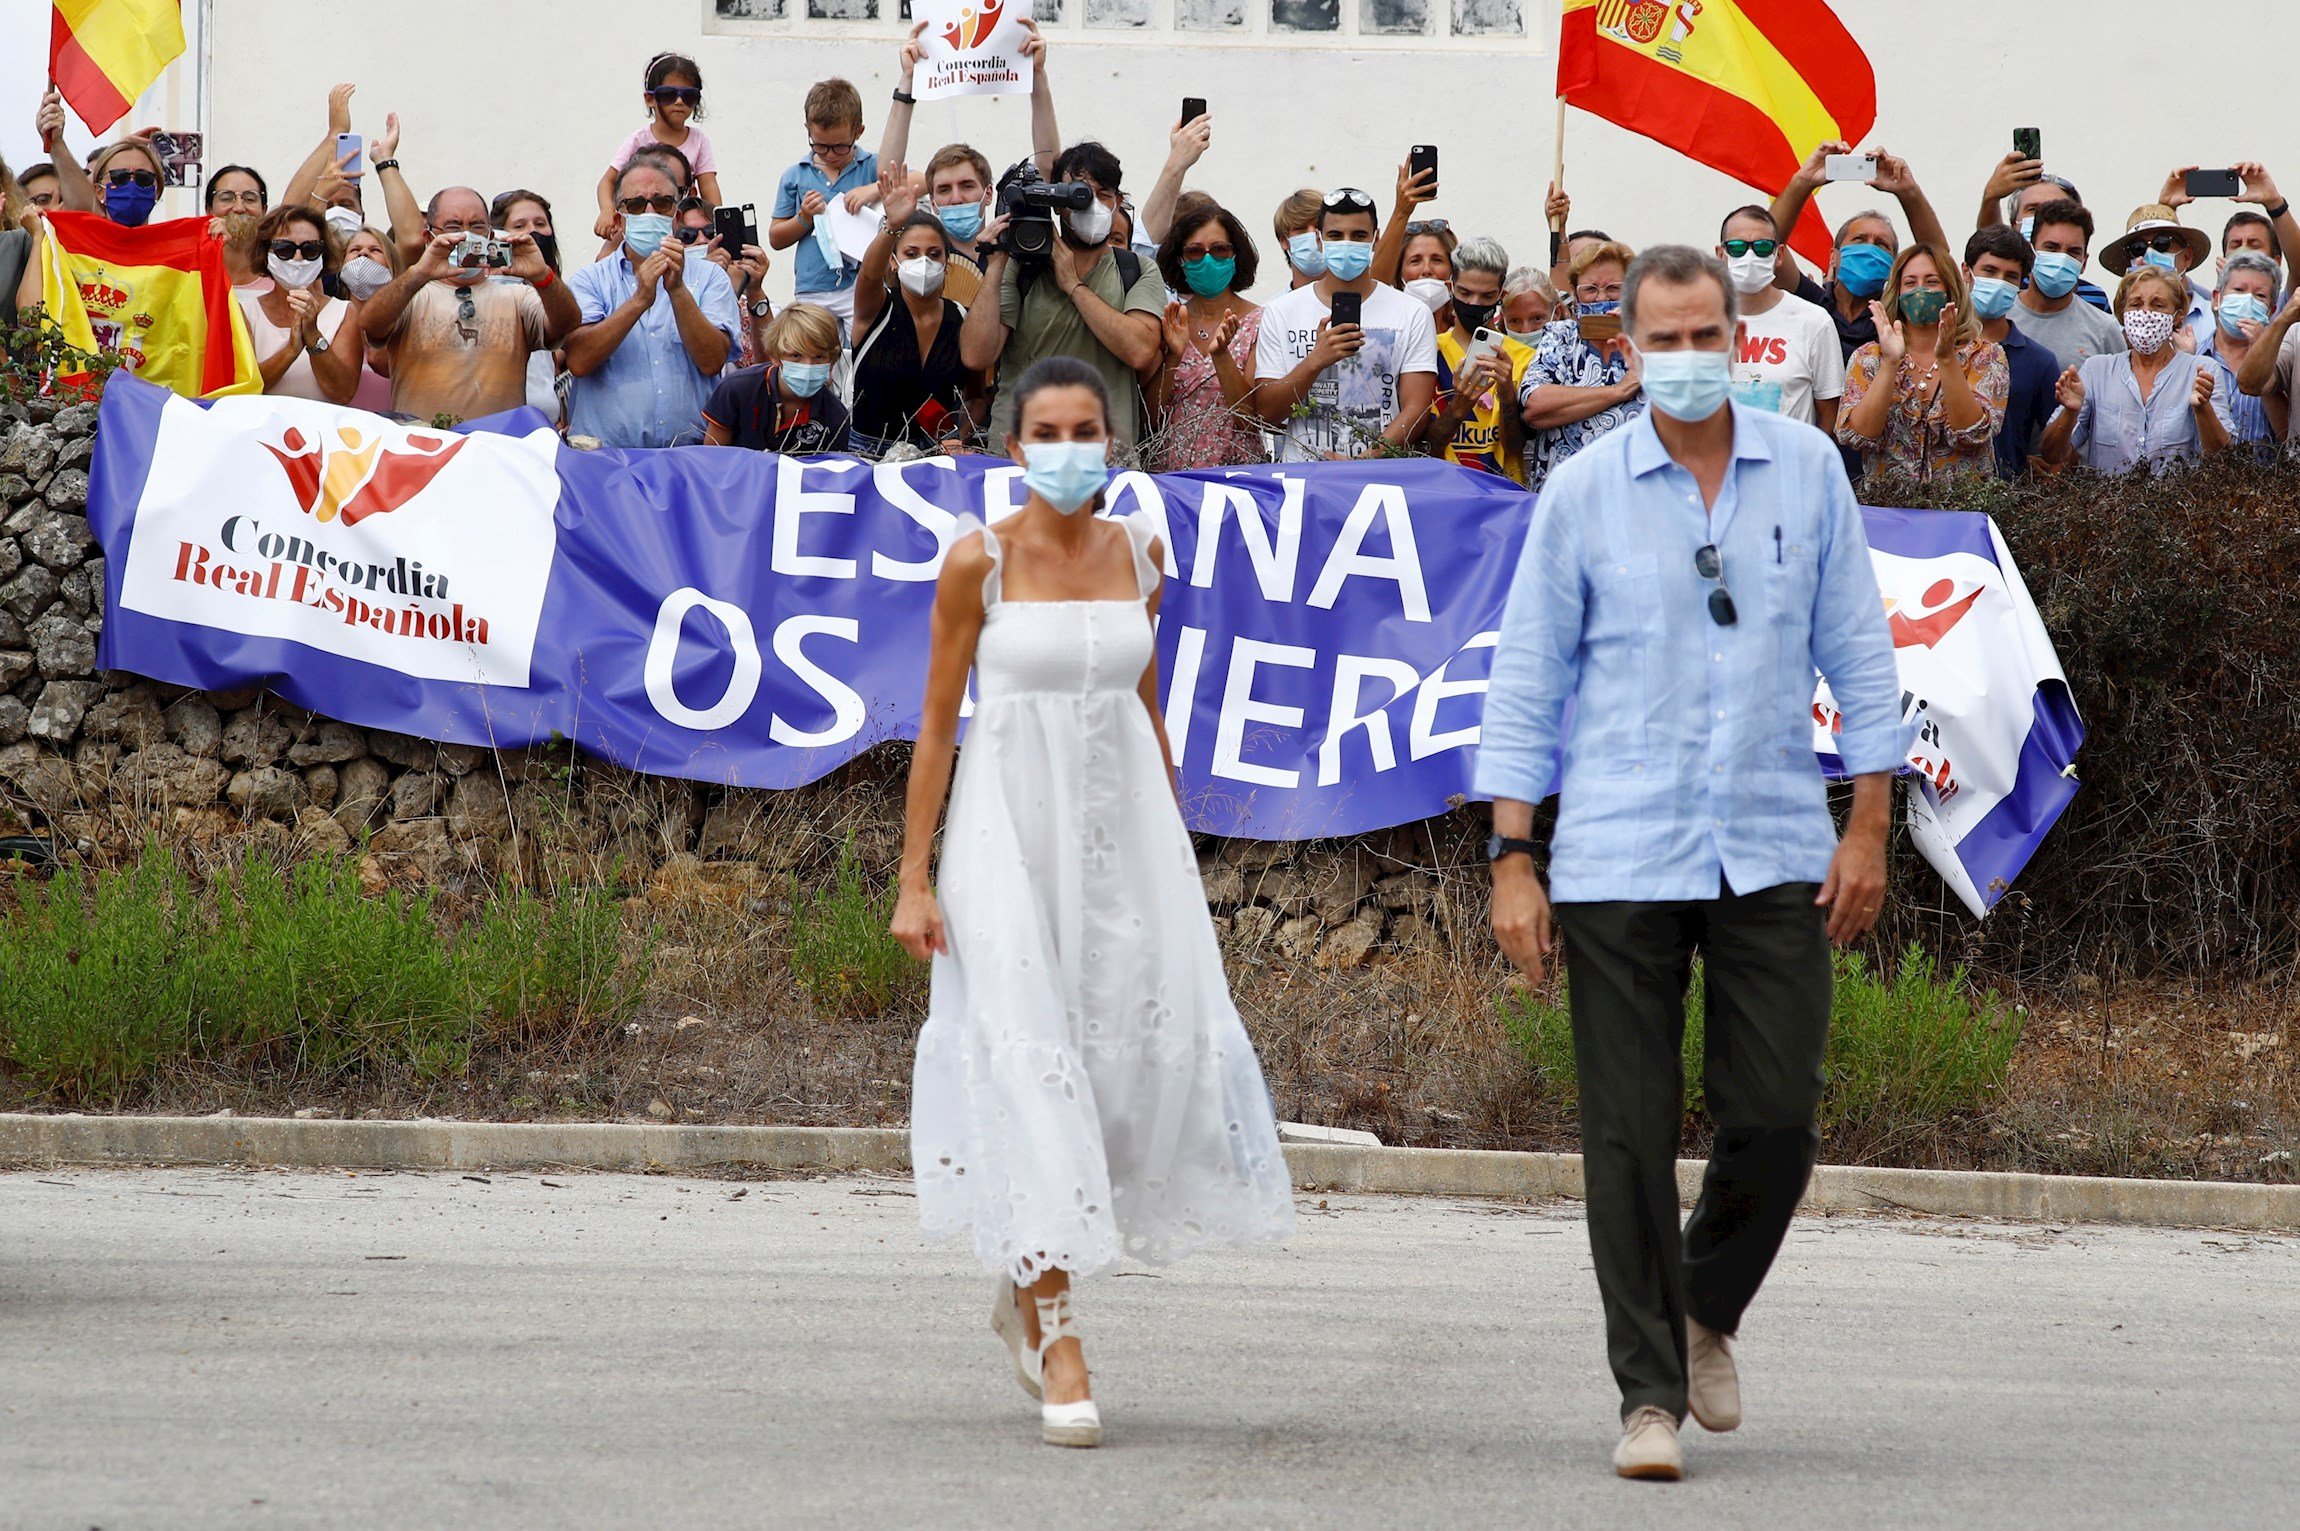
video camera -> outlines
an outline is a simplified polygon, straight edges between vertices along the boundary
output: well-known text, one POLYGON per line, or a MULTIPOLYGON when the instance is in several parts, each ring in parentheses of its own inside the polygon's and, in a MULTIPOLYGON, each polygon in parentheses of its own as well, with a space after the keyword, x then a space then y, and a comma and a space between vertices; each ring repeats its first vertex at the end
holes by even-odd
POLYGON ((1026 159, 1007 170, 997 183, 997 213, 1008 220, 997 244, 1013 261, 1043 263, 1049 260, 1059 232, 1058 221, 1062 210, 1084 210, 1096 200, 1093 187, 1086 182, 1045 183, 1033 160, 1026 159))

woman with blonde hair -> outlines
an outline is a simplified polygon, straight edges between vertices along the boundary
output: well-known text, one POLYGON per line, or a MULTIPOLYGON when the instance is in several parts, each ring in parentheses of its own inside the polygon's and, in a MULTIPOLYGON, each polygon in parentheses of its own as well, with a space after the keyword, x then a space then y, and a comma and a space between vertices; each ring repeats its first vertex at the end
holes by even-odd
POLYGON ((1990 476, 1995 471, 1994 440, 2002 426, 2009 392, 2009 367, 2002 345, 1983 339, 1958 262, 1930 242, 1905 248, 1891 266, 1881 298, 1870 305, 1878 336, 1852 353, 1835 433, 1841 445, 1859 450, 1869 471, 1883 466, 1917 479, 1990 476))
POLYGON ((2060 406, 2042 436, 2043 459, 2055 468, 2075 461, 2104 474, 2125 474, 2145 465, 2153 469, 2199 461, 2206 454, 2226 450, 2232 441, 2230 402, 2219 390, 2213 367, 2173 339, 2185 321, 2190 296, 2183 278, 2153 265, 2142 265, 2123 278, 2114 300, 2114 312, 2124 329, 2129 351, 2097 354, 2062 373, 2055 389, 2060 406))

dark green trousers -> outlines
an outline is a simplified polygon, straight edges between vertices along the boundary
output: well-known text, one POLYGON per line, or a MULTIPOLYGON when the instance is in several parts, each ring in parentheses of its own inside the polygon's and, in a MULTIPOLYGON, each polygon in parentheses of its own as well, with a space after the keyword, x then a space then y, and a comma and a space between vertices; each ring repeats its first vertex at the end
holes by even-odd
POLYGON ((1813 907, 1818 885, 1803 883, 1697 901, 1566 903, 1555 906, 1569 965, 1571 1019, 1580 1092, 1587 1220, 1623 1415, 1650 1404, 1682 1418, 1686 1411, 1685 1316, 1719 1333, 1733 1334, 1775 1257, 1815 1162, 1832 974, 1823 910, 1813 907), (1705 1083, 1716 1142, 1697 1204, 1680 1234, 1676 1166, 1682 1118, 1684 1002, 1696 950, 1705 963, 1705 1083))

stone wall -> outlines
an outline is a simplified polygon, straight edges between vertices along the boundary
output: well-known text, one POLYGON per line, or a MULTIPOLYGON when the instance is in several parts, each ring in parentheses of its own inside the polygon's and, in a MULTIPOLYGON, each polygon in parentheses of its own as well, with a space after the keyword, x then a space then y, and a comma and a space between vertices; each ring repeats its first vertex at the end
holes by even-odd
MULTIPOLYGON (((256 689, 210 694, 95 669, 105 570, 84 516, 97 407, 0 404, 0 835, 42 835, 85 857, 118 858, 154 835, 197 848, 262 843, 285 852, 360 849, 367 883, 455 887, 471 877, 642 881, 660 897, 756 898, 781 880, 833 867, 846 848, 874 875, 890 875, 900 854, 903 750, 881 749, 808 788, 775 794, 641 776, 574 755, 564 744, 508 752, 437 743, 325 719, 256 689)), ((1433 943, 1450 927, 1484 828, 1473 811, 1347 843, 1288 844, 1202 839, 1199 851, 1209 902, 1227 939, 1290 959, 1354 967, 1382 949, 1433 943)))

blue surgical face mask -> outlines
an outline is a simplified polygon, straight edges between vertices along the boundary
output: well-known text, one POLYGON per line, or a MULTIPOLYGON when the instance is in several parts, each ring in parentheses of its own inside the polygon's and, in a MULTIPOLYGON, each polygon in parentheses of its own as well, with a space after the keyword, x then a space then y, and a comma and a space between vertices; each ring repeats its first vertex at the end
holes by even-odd
POLYGON ((2148 249, 2143 252, 2142 259, 2146 266, 2155 268, 2169 275, 2179 276, 2179 269, 2173 252, 2148 249))
POLYGON ((1325 241, 1323 248, 1327 272, 1340 282, 1352 282, 1365 275, 1370 268, 1374 249, 1372 242, 1337 241, 1325 241))
POLYGON ((1662 414, 1679 421, 1692 422, 1708 419, 1727 403, 1731 387, 1731 357, 1729 351, 1681 350, 1641 354, 1644 395, 1651 406, 1662 414))
POLYGON ((1287 241, 1288 258, 1295 271, 1304 276, 1313 277, 1323 275, 1328 267, 1321 238, 1318 234, 1306 231, 1290 236, 1287 241))
POLYGON ((672 232, 674 225, 671 216, 651 213, 623 215, 624 242, 631 251, 643 258, 653 256, 672 232))
POLYGON ((116 186, 107 186, 104 191, 104 213, 115 224, 128 227, 142 227, 149 221, 156 207, 159 193, 157 189, 131 184, 116 186))
POLYGON ((1618 299, 1590 302, 1576 302, 1576 313, 1583 316, 1597 316, 1619 313, 1621 305, 1618 299))
POLYGON ((955 240, 970 242, 978 235, 984 221, 982 204, 978 202, 937 207, 934 211, 948 234, 955 240))
POLYGON ((2219 327, 2231 336, 2241 337, 2243 322, 2265 323, 2270 315, 2267 304, 2255 295, 2241 292, 2231 292, 2221 298, 2216 310, 2219 327))
POLYGON ((2019 231, 2024 241, 2033 243, 2033 234, 2036 222, 2036 216, 2032 213, 2023 216, 2019 222, 2019 231))
POLYGON ((1105 486, 1110 476, 1106 441, 1082 442, 1040 442, 1023 445, 1024 471, 1025 486, 1061 513, 1071 515, 1084 508, 1105 486))
POLYGON ((1857 298, 1870 299, 1881 293, 1894 259, 1892 253, 1881 246, 1863 243, 1844 245, 1838 252, 1837 283, 1857 298))
POLYGON ((791 394, 800 398, 813 398, 829 381, 833 364, 786 361, 780 364, 780 377, 784 386, 791 394))
POLYGON ((2019 290, 2015 283, 1992 277, 1974 278, 1971 287, 1971 300, 1974 312, 1982 318, 1992 320, 2005 316, 2012 308, 2019 290))
POLYGON ((2077 256, 2063 252, 2041 252, 2036 255, 2031 280, 2036 289, 2047 298, 2054 299, 2065 297, 2075 289, 2081 277, 2083 262, 2077 256))

